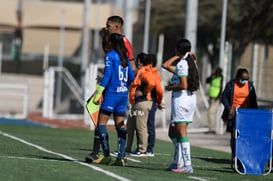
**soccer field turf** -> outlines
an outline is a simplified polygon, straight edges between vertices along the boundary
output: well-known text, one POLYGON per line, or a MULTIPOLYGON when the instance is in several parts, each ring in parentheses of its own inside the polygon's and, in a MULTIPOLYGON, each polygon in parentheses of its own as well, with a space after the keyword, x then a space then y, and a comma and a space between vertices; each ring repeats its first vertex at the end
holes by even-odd
MULTIPOLYGON (((188 174, 174 173, 165 170, 170 164, 172 159, 173 147, 171 143, 158 140, 156 142, 154 157, 143 158, 129 157, 128 166, 121 167, 84 163, 84 159, 89 152, 92 145, 94 131, 70 129, 57 129, 44 127, 28 126, 0 125, 0 181, 28 181, 61 180, 72 181, 97 180, 107 181, 114 180, 158 181, 177 180, 197 180, 202 181, 213 180, 227 180, 231 181, 236 180, 273 180, 272 174, 264 176, 241 175, 234 173, 230 167, 230 154, 223 152, 209 150, 195 147, 191 147, 192 164, 194 169, 194 174, 188 174)), ((117 150, 117 136, 115 131, 109 131, 111 152, 117 150)))

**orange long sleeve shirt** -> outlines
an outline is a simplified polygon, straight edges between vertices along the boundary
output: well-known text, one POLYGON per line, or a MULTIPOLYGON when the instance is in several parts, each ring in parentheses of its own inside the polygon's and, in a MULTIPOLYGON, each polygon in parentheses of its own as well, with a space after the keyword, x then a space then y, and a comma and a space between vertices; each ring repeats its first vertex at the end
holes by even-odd
POLYGON ((147 65, 138 70, 134 80, 131 85, 130 96, 130 102, 133 106, 135 103, 136 98, 135 96, 136 90, 141 89, 142 93, 143 91, 143 96, 140 96, 143 98, 144 96, 145 100, 152 100, 151 93, 151 92, 155 87, 156 92, 156 96, 157 102, 160 102, 161 103, 163 95, 163 91, 161 85, 161 79, 159 74, 156 70, 156 72, 152 69, 151 65, 147 65))
POLYGON ((153 67, 152 70, 152 72, 155 77, 156 83, 155 87, 155 91, 156 103, 159 104, 162 102, 163 96, 163 90, 161 86, 161 77, 156 67, 153 67))

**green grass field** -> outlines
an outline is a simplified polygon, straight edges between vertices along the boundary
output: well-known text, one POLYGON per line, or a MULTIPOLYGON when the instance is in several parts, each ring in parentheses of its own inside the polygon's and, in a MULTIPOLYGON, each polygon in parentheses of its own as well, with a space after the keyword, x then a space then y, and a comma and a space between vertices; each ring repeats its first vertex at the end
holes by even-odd
MULTIPOLYGON (((93 164, 84 164, 84 157, 90 152, 91 145, 93 138, 93 132, 86 130, 64 129, 56 129, 43 127, 23 126, 0 125, 0 181, 37 181, 52 180, 56 181, 63 180, 68 181, 72 180, 74 181, 97 180, 106 181, 117 180, 156 181, 197 180, 201 181, 212 180, 228 181, 241 180, 247 181, 252 180, 273 180, 273 173, 265 176, 240 175, 233 172, 229 163, 230 154, 222 152, 203 149, 195 147, 191 147, 192 164, 194 169, 194 174, 188 174, 174 173, 165 170, 171 162, 172 158, 173 148, 172 143, 156 140, 155 157, 142 158, 128 157, 135 160, 128 160, 128 167, 121 167, 93 164)), ((111 151, 115 151, 117 147, 116 131, 110 131, 110 141, 111 151)))

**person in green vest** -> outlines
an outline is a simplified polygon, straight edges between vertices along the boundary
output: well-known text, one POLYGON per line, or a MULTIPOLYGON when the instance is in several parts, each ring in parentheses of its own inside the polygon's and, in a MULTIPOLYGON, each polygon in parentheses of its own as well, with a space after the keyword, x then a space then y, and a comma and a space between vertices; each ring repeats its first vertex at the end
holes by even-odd
POLYGON ((215 71, 211 76, 206 79, 206 83, 209 83, 210 85, 208 94, 209 96, 209 101, 208 120, 208 125, 209 129, 208 133, 215 133, 216 129, 216 116, 217 108, 220 102, 220 98, 222 91, 222 86, 223 80, 222 69, 219 67, 217 67, 215 71))

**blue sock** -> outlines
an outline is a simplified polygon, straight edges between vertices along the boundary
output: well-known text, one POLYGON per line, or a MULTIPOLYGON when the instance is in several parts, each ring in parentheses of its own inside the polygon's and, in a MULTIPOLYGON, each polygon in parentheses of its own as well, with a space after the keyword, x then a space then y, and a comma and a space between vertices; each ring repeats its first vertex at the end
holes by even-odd
POLYGON ((125 152, 126 138, 127 132, 125 128, 119 128, 117 129, 118 139, 118 154, 117 158, 118 160, 122 160, 124 158, 125 152))
POLYGON ((108 135, 107 129, 105 125, 99 125, 98 127, 100 139, 102 146, 104 154, 104 156, 109 156, 110 154, 109 146, 108 135))

